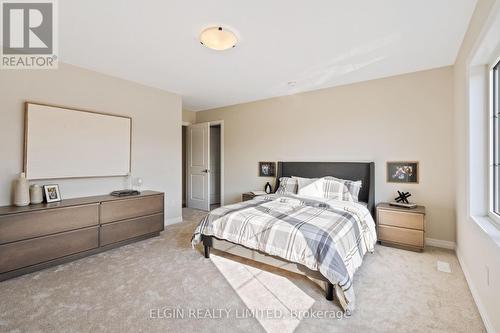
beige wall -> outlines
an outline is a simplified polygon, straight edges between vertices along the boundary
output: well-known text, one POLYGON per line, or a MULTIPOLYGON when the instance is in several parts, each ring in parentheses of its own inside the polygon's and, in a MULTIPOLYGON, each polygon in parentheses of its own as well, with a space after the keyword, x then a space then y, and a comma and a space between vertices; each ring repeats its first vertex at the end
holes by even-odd
MULTIPOLYGON (((470 189, 467 183, 468 175, 469 105, 468 79, 469 71, 468 63, 477 45, 481 40, 480 36, 494 5, 500 6, 500 1, 490 0, 479 0, 474 14, 458 55, 454 69, 455 105, 455 139, 457 171, 455 181, 457 189, 456 194, 457 220, 457 254, 470 287, 484 321, 490 332, 500 332, 500 237, 500 232, 491 225, 489 230, 496 231, 496 240, 481 226, 470 217, 467 207, 470 203, 470 189), (490 283, 487 285, 487 274, 488 270, 490 283)), ((471 149, 482 149, 479 147, 471 147, 471 149)))
MULTIPOLYGON (((22 70, 0 71, 0 150, 1 154, 0 173, 0 205, 12 204, 11 185, 18 173, 22 171, 23 151, 23 113, 25 100, 130 116, 133 120, 132 149, 132 174, 136 177, 142 177, 144 182, 143 188, 166 192, 166 215, 169 222, 176 222, 181 220, 181 120, 182 101, 180 96, 159 90, 65 64, 61 64, 58 70, 22 70)), ((63 198, 101 194, 126 187, 125 177, 109 178, 78 179, 70 180, 48 180, 37 183, 59 183, 63 198)))
POLYGON ((185 110, 183 110, 182 113, 182 120, 183 122, 194 123, 196 122, 196 112, 185 110))
POLYGON ((268 179, 257 177, 258 161, 376 161, 376 201, 386 201, 394 198, 396 190, 411 191, 413 200, 428 207, 428 237, 441 240, 455 241, 454 204, 454 173, 452 132, 453 126, 453 71, 451 67, 437 69, 360 83, 210 110, 197 113, 197 122, 224 120, 225 140, 225 203, 239 201, 242 192, 263 188, 268 179), (388 184, 385 179, 385 163, 392 160, 420 160, 420 185, 388 184))

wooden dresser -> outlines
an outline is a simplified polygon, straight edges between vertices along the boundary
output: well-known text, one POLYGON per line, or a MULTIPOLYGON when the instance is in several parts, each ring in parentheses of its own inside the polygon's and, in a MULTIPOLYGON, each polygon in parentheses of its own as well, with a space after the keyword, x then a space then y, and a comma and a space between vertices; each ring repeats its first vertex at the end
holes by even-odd
POLYGON ((411 209, 392 206, 386 203, 377 204, 377 222, 378 238, 379 242, 398 246, 414 250, 423 251, 425 244, 425 207, 419 206, 411 209))
POLYGON ((70 199, 55 203, 41 204, 19 207, 12 206, 0 207, 0 281, 100 252, 136 241, 159 235, 164 229, 164 194, 160 192, 144 191, 140 195, 131 197, 115 197, 107 195, 70 199))

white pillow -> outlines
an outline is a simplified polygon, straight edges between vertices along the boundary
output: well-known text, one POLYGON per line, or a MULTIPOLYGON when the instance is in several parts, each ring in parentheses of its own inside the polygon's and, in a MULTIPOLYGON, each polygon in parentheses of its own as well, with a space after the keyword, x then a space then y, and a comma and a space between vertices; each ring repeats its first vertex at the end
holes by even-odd
POLYGON ((293 179, 297 179, 298 186, 298 190, 297 194, 312 197, 327 199, 333 199, 347 201, 354 201, 346 185, 341 181, 334 179, 330 177, 316 178, 312 178, 292 177, 293 179))
POLYGON ((295 177, 291 177, 297 179, 298 185, 298 190, 297 195, 303 195, 313 197, 324 198, 324 178, 309 178, 295 177))

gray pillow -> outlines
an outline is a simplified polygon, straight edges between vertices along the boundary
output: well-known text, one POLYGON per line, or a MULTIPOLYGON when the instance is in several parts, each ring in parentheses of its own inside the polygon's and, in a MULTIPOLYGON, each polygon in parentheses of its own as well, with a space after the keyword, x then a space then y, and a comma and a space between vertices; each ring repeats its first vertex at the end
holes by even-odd
POLYGON ((347 188, 350 193, 352 198, 354 202, 358 202, 358 200, 359 192, 362 186, 362 181, 360 180, 356 181, 340 179, 335 177, 329 176, 324 178, 328 179, 332 179, 340 182, 344 184, 347 188))
POLYGON ((278 194, 297 194, 298 190, 298 183, 297 179, 292 178, 288 177, 281 177, 279 180, 279 187, 276 192, 278 194))

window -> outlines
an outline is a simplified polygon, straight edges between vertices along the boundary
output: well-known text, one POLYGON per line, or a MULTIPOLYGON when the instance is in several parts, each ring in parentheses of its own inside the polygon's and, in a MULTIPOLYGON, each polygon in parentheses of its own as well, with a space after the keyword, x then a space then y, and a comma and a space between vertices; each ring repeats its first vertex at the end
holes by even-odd
POLYGON ((490 165, 492 166, 490 179, 491 197, 490 211, 494 216, 497 221, 500 217, 500 112, 499 108, 500 90, 499 79, 500 61, 493 66, 491 76, 491 107, 492 117, 491 140, 490 145, 491 149, 490 153, 491 159, 490 165))

